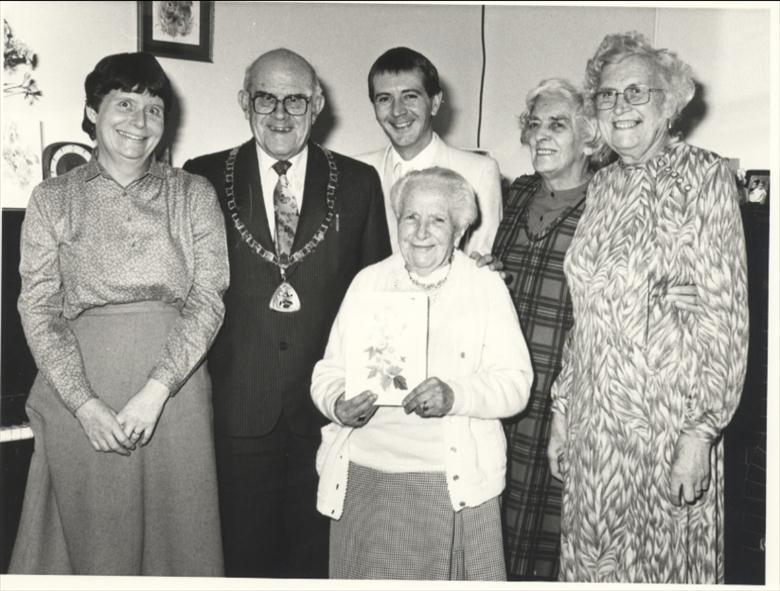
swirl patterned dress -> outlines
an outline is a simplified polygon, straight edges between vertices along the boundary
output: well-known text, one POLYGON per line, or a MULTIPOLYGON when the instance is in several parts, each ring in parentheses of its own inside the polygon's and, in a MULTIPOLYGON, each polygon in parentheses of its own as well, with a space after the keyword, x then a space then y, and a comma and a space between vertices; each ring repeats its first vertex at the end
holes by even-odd
POLYGON ((712 153, 675 141, 650 161, 634 167, 618 162, 596 173, 591 183, 586 207, 565 260, 565 270, 573 301, 575 323, 565 347, 562 371, 552 389, 553 411, 566 415, 567 435, 561 541, 561 579, 573 581, 697 583, 723 582, 723 501, 722 442, 717 439, 739 403, 745 373, 748 330, 745 249, 736 189, 725 161, 712 153), (670 474, 676 442, 683 432, 712 442, 710 487, 694 505, 674 506, 670 493, 670 474), (664 297, 669 286, 696 284, 699 310, 695 313, 680 311, 664 297))

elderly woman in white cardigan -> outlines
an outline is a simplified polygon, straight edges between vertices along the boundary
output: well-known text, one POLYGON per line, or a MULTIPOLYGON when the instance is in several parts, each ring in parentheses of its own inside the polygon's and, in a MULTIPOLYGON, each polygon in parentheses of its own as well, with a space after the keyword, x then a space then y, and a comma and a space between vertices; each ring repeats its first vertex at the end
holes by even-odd
POLYGON ((319 487, 318 509, 331 519, 330 578, 505 580, 505 574, 498 498, 505 486, 506 444, 500 419, 519 413, 526 405, 533 376, 527 347, 508 291, 498 273, 480 267, 455 247, 477 215, 474 191, 458 173, 438 167, 409 173, 395 184, 390 198, 398 222, 399 252, 359 273, 350 285, 330 335, 325 357, 314 368, 311 394, 316 405, 332 422, 323 429, 323 442, 318 454, 319 487), (361 293, 396 292, 425 292, 429 301, 427 379, 410 389, 401 406, 376 406, 377 394, 367 391, 345 400, 346 329, 356 312, 361 293))

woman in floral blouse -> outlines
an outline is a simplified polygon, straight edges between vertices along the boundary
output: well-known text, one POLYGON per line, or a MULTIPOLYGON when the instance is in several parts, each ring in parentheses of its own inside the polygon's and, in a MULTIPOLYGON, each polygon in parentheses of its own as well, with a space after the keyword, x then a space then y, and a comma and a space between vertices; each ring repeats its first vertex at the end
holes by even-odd
POLYGON ((86 100, 83 128, 97 143, 92 161, 64 175, 44 181, 32 193, 23 227, 20 266, 22 289, 18 304, 25 333, 39 370, 26 407, 36 437, 21 522, 9 572, 34 574, 221 575, 222 563, 211 419, 210 381, 202 360, 223 320, 222 296, 229 279, 223 219, 212 187, 204 179, 170 167, 154 158, 173 99, 170 82, 152 55, 138 53, 107 56, 85 80, 86 100))

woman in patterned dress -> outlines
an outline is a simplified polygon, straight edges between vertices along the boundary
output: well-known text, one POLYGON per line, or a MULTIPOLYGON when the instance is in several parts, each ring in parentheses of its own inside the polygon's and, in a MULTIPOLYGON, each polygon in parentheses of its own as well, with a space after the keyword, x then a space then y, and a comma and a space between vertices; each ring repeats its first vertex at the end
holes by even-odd
POLYGON ((222 296, 229 278, 223 217, 213 189, 204 179, 170 167, 154 158, 173 99, 170 83, 158 62, 148 53, 108 55, 85 80, 86 104, 82 128, 97 142, 92 161, 62 176, 46 180, 33 191, 23 224, 20 268, 22 287, 18 305, 26 336, 39 371, 28 398, 27 409, 35 439, 20 526, 9 571, 22 574, 145 575, 219 576, 223 573, 215 471, 210 380, 202 360, 223 320, 222 296))
POLYGON ((546 454, 551 422, 550 388, 559 371, 566 334, 573 322, 571 302, 563 271, 564 256, 585 206, 585 196, 589 180, 604 155, 594 119, 585 115, 583 95, 567 80, 554 78, 543 81, 527 94, 525 112, 520 116, 521 142, 529 147, 535 174, 517 177, 511 187, 493 251, 511 277, 510 289, 532 357, 535 379, 529 403, 523 413, 505 422, 509 449, 506 487, 502 503, 508 576, 509 580, 555 580, 559 571, 561 485, 550 473, 546 454))
POLYGON ((721 433, 738 405, 745 372, 748 325, 744 242, 735 183, 724 159, 671 136, 672 122, 695 93, 691 69, 667 49, 655 49, 638 33, 608 35, 587 65, 586 86, 604 141, 619 155, 619 161, 599 171, 591 181, 585 209, 563 264, 574 306, 574 321, 564 352, 563 368, 552 389, 554 419, 548 454, 553 474, 563 477, 564 496, 561 529, 561 578, 565 580, 676 583, 723 582, 723 473, 721 433))

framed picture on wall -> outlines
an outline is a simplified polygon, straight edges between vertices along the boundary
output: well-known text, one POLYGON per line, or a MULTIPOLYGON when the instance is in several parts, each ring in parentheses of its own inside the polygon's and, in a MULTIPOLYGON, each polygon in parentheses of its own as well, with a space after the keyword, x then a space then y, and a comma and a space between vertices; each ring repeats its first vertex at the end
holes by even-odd
POLYGON ((212 55, 214 18, 214 1, 138 1, 138 49, 162 57, 212 62, 212 55))
POLYGON ((765 205, 769 203, 770 181, 770 175, 769 170, 748 170, 745 174, 745 189, 747 192, 747 202, 753 204, 760 204, 765 205))

